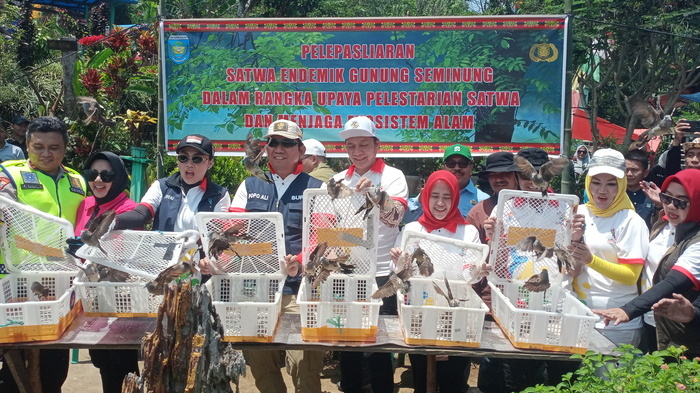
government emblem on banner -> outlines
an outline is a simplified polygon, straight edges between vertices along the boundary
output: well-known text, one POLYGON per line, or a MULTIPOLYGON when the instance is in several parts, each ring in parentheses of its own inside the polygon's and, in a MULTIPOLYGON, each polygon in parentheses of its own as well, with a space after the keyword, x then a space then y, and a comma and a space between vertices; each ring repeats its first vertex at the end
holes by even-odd
POLYGON ((181 64, 185 62, 189 59, 190 55, 190 47, 189 39, 187 35, 171 35, 168 39, 168 56, 173 62, 177 64, 181 64))
POLYGON ((558 59, 559 55, 557 47, 553 44, 548 41, 546 37, 543 37, 541 42, 535 44, 530 48, 529 55, 531 60, 535 62, 545 61, 546 62, 552 62, 558 59))

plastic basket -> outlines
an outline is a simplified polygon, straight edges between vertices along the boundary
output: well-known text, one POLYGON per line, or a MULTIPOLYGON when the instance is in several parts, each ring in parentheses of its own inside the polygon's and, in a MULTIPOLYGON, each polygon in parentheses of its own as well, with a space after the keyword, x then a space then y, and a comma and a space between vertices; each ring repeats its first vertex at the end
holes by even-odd
POLYGON ((529 348, 582 354, 586 352, 595 324, 600 319, 584 305, 567 291, 557 287, 551 287, 545 291, 539 292, 531 292, 524 289, 521 284, 506 280, 488 281, 492 291, 492 313, 494 318, 511 342, 515 348, 529 348))
POLYGON ((488 246, 482 244, 468 243, 458 240, 405 229, 402 233, 402 251, 412 254, 419 246, 433 262, 434 272, 430 278, 420 276, 416 267, 407 293, 399 292, 399 315, 406 343, 422 345, 476 347, 480 345, 481 334, 485 313, 489 310, 472 289, 470 283, 478 281, 480 269, 487 256, 488 246), (437 294, 433 286, 433 281, 446 293, 444 279, 449 280, 454 299, 464 300, 456 307, 450 307, 443 295, 437 294))
MULTIPOLYGON (((339 256, 344 255, 350 256, 347 263, 355 266, 352 275, 374 278, 376 270, 376 256, 378 220, 376 207, 365 220, 364 213, 356 214, 357 210, 366 202, 365 193, 354 193, 349 197, 333 199, 329 196, 327 191, 322 189, 308 189, 304 191, 303 208, 303 261, 309 261, 309 255, 319 243, 327 242, 328 246, 325 255, 334 254, 339 256)), ((335 272, 331 275, 341 274, 335 272)))
POLYGON ((77 250, 76 255, 87 260, 138 276, 153 279, 165 268, 178 262, 180 257, 185 239, 178 238, 179 232, 168 232, 125 230, 117 230, 109 233, 100 241, 100 245, 107 252, 106 256, 99 248, 86 245, 77 250))
POLYGON ((66 239, 73 236, 73 226, 69 221, 43 212, 30 206, 13 201, 5 197, 0 196, 0 249, 2 253, 3 261, 8 271, 13 273, 22 272, 78 272, 77 268, 70 258, 65 255, 66 239))
POLYGON ((74 283, 82 300, 85 316, 98 317, 157 317, 158 309, 164 296, 149 293, 145 286, 148 280, 132 274, 127 282, 111 282, 107 281, 97 282, 84 281, 84 275, 80 274, 76 279, 74 283))
POLYGON ((458 307, 450 307, 446 299, 434 291, 433 282, 437 283, 444 292, 445 290, 444 280, 439 281, 427 278, 415 278, 410 280, 410 287, 407 293, 399 292, 399 316, 404 336, 404 340, 407 344, 445 346, 479 347, 484 323, 484 316, 489 311, 487 307, 466 281, 449 281, 451 290, 455 299, 461 300, 458 307))
POLYGON ((560 285, 563 277, 558 268, 556 256, 548 257, 543 256, 539 257, 532 251, 522 251, 516 246, 519 241, 534 235, 546 247, 567 247, 571 242, 571 221, 573 217, 575 208, 578 204, 578 197, 572 195, 550 194, 543 197, 540 193, 510 190, 504 190, 499 193, 499 199, 495 214, 498 219, 495 226, 490 255, 490 262, 493 266, 493 271, 491 276, 499 279, 524 281, 546 268, 553 285, 560 285))
POLYGON ((282 274, 229 274, 225 275, 214 275, 207 284, 213 298, 213 302, 224 328, 224 336, 223 341, 238 342, 269 342, 273 339, 281 311, 281 304, 282 290, 286 276, 282 274))
POLYGON ((47 273, 13 273, 0 280, 1 293, 0 298, 0 343, 8 343, 34 341, 54 340, 59 338, 81 310, 81 304, 72 285, 76 273, 68 272, 49 272, 47 273), (47 300, 40 300, 30 289, 33 282, 38 282, 49 290, 47 300))
POLYGON ((303 280, 299 291, 297 303, 299 304, 301 313, 301 332, 303 340, 312 342, 331 341, 372 342, 376 341, 379 311, 382 302, 378 299, 372 299, 371 295, 377 290, 377 285, 374 277, 364 277, 350 276, 343 274, 333 274, 317 288, 313 288, 307 279, 303 280))
POLYGON ((21 204, 4 197, 0 197, 0 250, 5 265, 10 274, 0 280, 3 295, 0 299, 0 343, 52 340, 59 338, 82 308, 72 284, 78 270, 72 259, 65 254, 66 239, 73 236, 73 226, 67 220, 47 214, 30 206, 21 204), (40 301, 32 292, 30 288, 33 282, 38 282, 49 290, 48 300, 40 301))
POLYGON ((196 219, 205 250, 209 249, 210 233, 221 232, 234 225, 242 227, 238 233, 244 233, 253 238, 232 244, 233 250, 224 250, 217 262, 217 267, 228 274, 213 275, 207 285, 213 297, 213 302, 224 328, 224 341, 237 342, 270 342, 273 338, 280 318, 282 292, 286 276, 282 269, 282 262, 285 256, 285 249, 283 228, 284 222, 281 213, 198 213, 196 219))

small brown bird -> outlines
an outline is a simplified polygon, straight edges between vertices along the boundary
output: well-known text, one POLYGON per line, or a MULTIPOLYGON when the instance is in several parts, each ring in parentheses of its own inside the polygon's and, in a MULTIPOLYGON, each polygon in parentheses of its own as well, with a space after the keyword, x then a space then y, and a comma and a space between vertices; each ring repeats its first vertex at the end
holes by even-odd
POLYGON ((262 159, 264 152, 264 148, 261 140, 254 140, 252 133, 249 133, 246 138, 245 151, 245 155, 243 162, 245 169, 254 176, 268 183, 273 182, 270 178, 263 170, 260 166, 260 162, 262 159))
POLYGON ((321 259, 326 250, 328 246, 327 242, 323 242, 316 245, 314 249, 309 255, 308 261, 304 265, 304 275, 307 279, 309 283, 313 283, 316 279, 317 271, 321 264, 321 259))
POLYGON ((388 297, 396 294, 398 290, 402 290, 402 292, 407 293, 410 289, 410 279, 413 275, 412 258, 406 253, 402 253, 397 262, 395 270, 391 272, 387 282, 370 296, 374 299, 378 299, 388 297))
POLYGON ((520 156, 515 156, 515 164, 519 169, 522 177, 529 178, 538 189, 542 192, 542 196, 546 196, 549 185, 554 177, 562 173, 565 168, 569 165, 569 160, 564 156, 554 158, 542 165, 538 171, 534 167, 528 160, 520 156))
POLYGON ((353 190, 348 187, 343 183, 343 179, 336 181, 332 178, 327 182, 327 187, 328 193, 333 200, 335 199, 348 197, 353 194, 353 190))
POLYGON ((33 294, 38 297, 39 300, 42 301, 48 300, 49 293, 49 289, 45 287, 40 283, 36 281, 35 281, 31 284, 30 288, 33 294))
POLYGON ((101 124, 108 127, 113 127, 117 124, 114 121, 105 117, 105 109, 96 99, 91 97, 82 96, 77 98, 77 103, 80 104, 87 117, 84 121, 85 124, 88 125, 94 122, 101 124))
POLYGON ((524 283, 523 288, 531 292, 541 292, 546 290, 550 287, 550 283, 547 269, 542 269, 541 274, 536 274, 531 277, 524 283))
POLYGON ((547 253, 545 253, 545 257, 551 257, 553 253, 556 256, 558 268, 561 273, 566 273, 569 269, 573 270, 577 268, 578 263, 569 252, 567 249, 556 243, 554 248, 549 248, 547 253))
POLYGON ((529 236, 519 241, 515 246, 516 249, 521 251, 528 252, 533 252, 538 259, 540 258, 547 249, 536 236, 529 236))
POLYGON ((88 282, 96 282, 100 281, 99 266, 102 266, 92 262, 86 263, 86 266, 81 266, 77 261, 75 264, 84 274, 88 282))
POLYGON ((446 288, 447 294, 441 289, 437 283, 433 282, 433 286, 436 292, 441 295, 447 300, 449 307, 458 307, 461 303, 466 301, 468 299, 454 299, 449 282, 445 276, 444 281, 446 288))
POLYGON ((242 231, 246 224, 246 222, 242 221, 236 223, 222 232, 220 231, 213 231, 209 233, 209 244, 208 255, 212 258, 218 260, 223 252, 228 249, 235 253, 235 250, 230 246, 244 240, 250 241, 256 239, 242 231))
POLYGON ((100 266, 98 271, 99 277, 98 282, 125 282, 130 278, 130 274, 122 271, 105 266, 100 266))
POLYGON ((673 113, 666 116, 655 99, 653 104, 647 100, 636 98, 628 100, 628 104, 631 108, 632 117, 636 117, 647 130, 640 135, 637 142, 643 141, 645 143, 654 136, 673 133, 672 128, 674 125, 671 117, 673 113))
POLYGON ((411 256, 411 261, 415 261, 418 267, 419 273, 424 276, 427 277, 431 276, 434 272, 434 267, 431 259, 421 247, 417 247, 411 256))
POLYGON ((195 248, 186 252, 181 256, 180 261, 176 264, 168 267, 158 274, 156 278, 145 285, 149 293, 157 295, 162 295, 167 285, 174 280, 179 278, 184 275, 193 274, 196 272, 192 259, 193 254, 198 250, 195 248))
POLYGON ((99 248, 103 254, 107 255, 107 252, 101 247, 100 240, 109 230, 110 226, 116 217, 116 212, 113 210, 108 210, 92 220, 87 229, 83 230, 81 234, 80 239, 86 244, 93 247, 99 248))

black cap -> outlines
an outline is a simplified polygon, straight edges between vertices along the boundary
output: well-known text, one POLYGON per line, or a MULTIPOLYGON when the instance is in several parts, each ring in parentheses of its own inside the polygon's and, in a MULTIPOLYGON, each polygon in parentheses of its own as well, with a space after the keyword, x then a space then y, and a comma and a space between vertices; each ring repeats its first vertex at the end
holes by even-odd
POLYGON ((214 154, 212 143, 210 139, 202 135, 197 134, 193 134, 185 137, 179 142, 175 152, 177 152, 186 147, 191 147, 196 149, 202 153, 209 155, 212 158, 214 154))
POLYGON ((527 148, 519 151, 516 155, 523 157, 531 163, 535 169, 539 169, 543 165, 549 161, 549 157, 547 153, 543 150, 539 148, 527 148))
POLYGON ((17 125, 26 123, 29 124, 30 122, 27 118, 21 115, 15 115, 12 120, 12 124, 17 125))
POLYGON ((513 153, 509 152, 497 152, 489 155, 486 160, 486 168, 480 173, 491 173, 514 172, 519 172, 518 167, 514 163, 514 157, 513 153))

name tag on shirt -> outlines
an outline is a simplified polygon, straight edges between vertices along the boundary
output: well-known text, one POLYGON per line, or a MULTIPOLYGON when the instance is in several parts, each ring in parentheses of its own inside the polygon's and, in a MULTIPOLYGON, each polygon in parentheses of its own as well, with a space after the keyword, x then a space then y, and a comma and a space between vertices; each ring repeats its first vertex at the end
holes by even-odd
POLYGON ((22 189, 42 189, 44 188, 38 178, 37 174, 33 172, 25 171, 21 171, 21 176, 23 180, 23 184, 21 186, 22 189))

